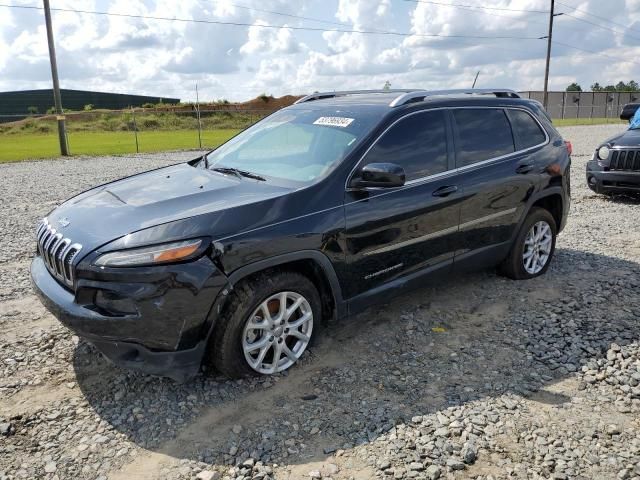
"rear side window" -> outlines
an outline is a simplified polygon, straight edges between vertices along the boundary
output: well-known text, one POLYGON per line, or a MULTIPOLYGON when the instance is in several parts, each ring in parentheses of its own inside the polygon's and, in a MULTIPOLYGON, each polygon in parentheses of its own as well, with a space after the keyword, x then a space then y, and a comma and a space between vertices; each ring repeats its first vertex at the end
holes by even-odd
POLYGON ((457 154, 457 167, 462 167, 515 152, 514 140, 511 127, 504 110, 500 109, 456 109, 452 111, 458 129, 457 154))
POLYGON ((445 118, 445 111, 427 111, 411 115, 399 121, 389 129, 371 149, 366 156, 364 164, 377 163, 381 162, 394 163, 403 167, 408 181, 443 172, 448 169, 447 154, 447 138, 445 118))
POLYGON ((526 149, 544 143, 546 140, 546 136, 539 125, 530 114, 522 110, 508 110, 508 112, 514 132, 516 138, 518 150, 526 149))

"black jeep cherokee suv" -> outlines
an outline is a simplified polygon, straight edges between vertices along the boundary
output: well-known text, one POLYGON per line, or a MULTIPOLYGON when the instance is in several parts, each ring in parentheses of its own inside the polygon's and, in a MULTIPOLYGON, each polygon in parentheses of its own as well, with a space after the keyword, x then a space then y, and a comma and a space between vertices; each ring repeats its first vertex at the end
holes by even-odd
POLYGON ((320 327, 330 320, 352 314, 403 289, 423 285, 427 278, 465 269, 500 265, 501 272, 514 279, 532 278, 545 272, 553 255, 556 235, 565 225, 569 204, 569 150, 538 102, 521 99, 512 91, 383 91, 323 93, 311 95, 255 124, 202 158, 125 178, 87 191, 58 206, 37 226, 37 255, 30 266, 33 283, 42 301, 57 318, 117 364, 183 381, 196 374, 204 360, 228 376, 281 373, 297 362, 320 327))

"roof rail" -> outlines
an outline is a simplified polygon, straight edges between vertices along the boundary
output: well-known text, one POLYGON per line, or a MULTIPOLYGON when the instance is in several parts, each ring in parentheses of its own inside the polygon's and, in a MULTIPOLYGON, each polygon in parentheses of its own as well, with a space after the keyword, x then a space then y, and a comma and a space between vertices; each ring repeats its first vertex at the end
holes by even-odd
POLYGON ((422 101, 428 97, 458 95, 494 95, 500 98, 521 98, 515 91, 507 89, 453 89, 449 90, 435 90, 433 91, 421 90, 405 92, 394 99, 388 106, 393 107, 404 105, 410 103, 422 101))
POLYGON ((317 92, 303 97, 297 100, 294 104, 297 104, 322 99, 353 95, 366 94, 378 94, 401 93, 408 93, 416 91, 415 89, 388 89, 386 90, 358 90, 344 91, 322 92, 317 92))

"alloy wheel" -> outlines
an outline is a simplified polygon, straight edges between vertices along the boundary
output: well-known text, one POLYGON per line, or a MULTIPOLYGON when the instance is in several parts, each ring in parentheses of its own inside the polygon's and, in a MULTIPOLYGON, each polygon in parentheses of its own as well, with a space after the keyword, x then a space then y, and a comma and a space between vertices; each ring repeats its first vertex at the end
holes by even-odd
POLYGON ((274 294, 263 301, 248 318, 242 336, 242 346, 245 358, 250 367, 255 371, 262 374, 272 374, 284 371, 297 362, 307 348, 311 338, 313 327, 313 312, 307 299, 299 293, 287 291, 274 294))
POLYGON ((526 236, 524 245, 523 258, 522 258, 524 267, 527 272, 532 275, 538 274, 546 265, 550 257, 553 240, 553 234, 550 225, 545 221, 537 221, 530 229, 526 236))

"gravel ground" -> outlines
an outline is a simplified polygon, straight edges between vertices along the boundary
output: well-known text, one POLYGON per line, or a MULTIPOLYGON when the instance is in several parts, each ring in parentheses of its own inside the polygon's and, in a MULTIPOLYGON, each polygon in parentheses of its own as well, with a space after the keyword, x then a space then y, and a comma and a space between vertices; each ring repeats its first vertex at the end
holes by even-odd
POLYGON ((488 271, 455 277, 404 296, 325 331, 322 340, 289 375, 230 382, 208 373, 185 385, 121 370, 108 364, 94 350, 57 323, 32 295, 28 279, 28 263, 33 251, 34 225, 48 210, 72 194, 111 179, 193 157, 193 153, 74 159, 0 165, 3 187, 0 193, 0 234, 5 253, 0 268, 0 479, 44 478, 49 479, 270 479, 329 478, 338 479, 467 478, 640 479, 640 244, 639 199, 598 197, 585 187, 584 165, 597 143, 621 129, 619 125, 562 128, 562 134, 574 144, 573 203, 568 227, 559 238, 557 254, 547 276, 527 282, 513 282, 488 271))

